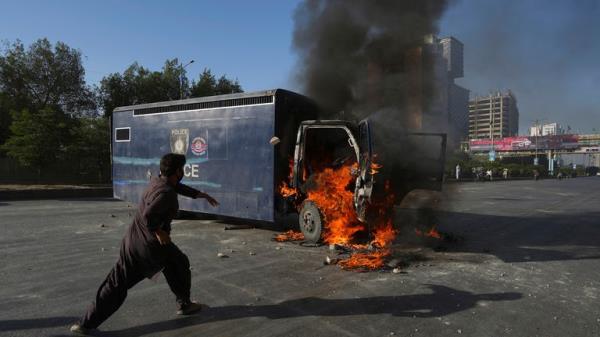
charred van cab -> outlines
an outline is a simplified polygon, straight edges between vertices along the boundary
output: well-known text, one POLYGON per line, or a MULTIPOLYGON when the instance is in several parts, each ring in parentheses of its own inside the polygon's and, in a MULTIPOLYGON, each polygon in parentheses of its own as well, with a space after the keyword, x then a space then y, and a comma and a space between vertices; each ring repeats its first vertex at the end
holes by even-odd
POLYGON ((444 134, 434 133, 406 132, 399 130, 392 140, 393 144, 378 143, 371 124, 375 124, 375 130, 383 128, 367 118, 357 123, 341 120, 310 120, 301 122, 297 132, 292 171, 291 187, 295 190, 291 197, 297 206, 299 214, 299 226, 307 241, 319 241, 325 226, 325 220, 317 204, 305 201, 307 189, 311 188, 311 177, 316 162, 321 167, 336 167, 344 164, 353 163, 351 172, 354 180, 350 187, 353 191, 353 204, 357 219, 362 222, 366 222, 369 208, 374 198, 384 199, 386 193, 395 193, 397 202, 401 201, 404 195, 415 189, 441 190, 446 138, 444 134))

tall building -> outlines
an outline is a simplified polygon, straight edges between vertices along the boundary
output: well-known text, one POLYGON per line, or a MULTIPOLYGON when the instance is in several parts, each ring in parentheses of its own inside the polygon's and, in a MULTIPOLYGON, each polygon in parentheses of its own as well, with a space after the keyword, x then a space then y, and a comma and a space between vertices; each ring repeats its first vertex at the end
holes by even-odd
POLYGON ((505 93, 498 92, 482 97, 477 97, 469 102, 469 139, 494 138, 499 138, 517 135, 518 129, 519 112, 517 106, 517 99, 510 90, 505 93))
POLYGON ((467 138, 469 129, 469 115, 468 111, 469 91, 455 83, 455 79, 464 77, 464 59, 463 55, 464 45, 457 39, 453 37, 447 37, 439 40, 441 47, 441 55, 446 64, 448 92, 448 118, 451 128, 450 132, 456 137, 458 141, 467 138))
POLYGON ((442 50, 442 56, 446 64, 446 67, 449 77, 453 79, 462 78, 464 75, 463 69, 464 59, 463 55, 464 45, 460 41, 453 37, 446 37, 439 40, 442 50))
POLYGON ((551 123, 547 124, 542 125, 542 136, 551 135, 557 135, 564 134, 564 132, 560 125, 557 123, 551 123))
POLYGON ((432 85, 432 89, 435 94, 431 97, 428 105, 429 115, 443 119, 436 121, 428 121, 429 125, 436 124, 444 129, 438 131, 447 133, 449 137, 449 146, 456 145, 457 147, 460 142, 468 137, 468 109, 469 91, 455 83, 455 79, 463 77, 463 44, 457 39, 453 37, 438 38, 430 34, 426 39, 425 49, 430 58, 429 60, 433 65, 434 77, 432 85))
MULTIPOLYGON (((408 50, 403 57, 403 66, 404 72, 399 72, 389 86, 383 84, 389 92, 396 91, 398 97, 404 97, 405 112, 404 116, 407 121, 405 127, 410 129, 444 133, 448 134, 448 146, 458 146, 460 141, 468 137, 468 108, 469 90, 463 88, 455 83, 455 79, 463 76, 463 46, 461 42, 452 37, 440 39, 433 35, 427 35, 423 45, 408 50), (409 83, 405 86, 394 86, 395 83, 409 83)), ((380 79, 384 70, 373 67, 369 73, 372 83, 382 83, 380 79)), ((387 74, 388 79, 393 78, 387 74)))

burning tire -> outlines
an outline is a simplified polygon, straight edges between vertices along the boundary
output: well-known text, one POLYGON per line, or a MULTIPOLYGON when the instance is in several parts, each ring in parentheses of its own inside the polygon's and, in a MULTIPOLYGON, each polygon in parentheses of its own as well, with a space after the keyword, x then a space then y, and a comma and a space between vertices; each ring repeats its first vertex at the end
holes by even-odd
POLYGON ((299 215, 299 226, 301 231, 304 235, 305 241, 312 243, 316 243, 321 239, 321 235, 323 230, 323 221, 321 213, 315 203, 309 200, 307 200, 302 203, 301 209, 299 215))

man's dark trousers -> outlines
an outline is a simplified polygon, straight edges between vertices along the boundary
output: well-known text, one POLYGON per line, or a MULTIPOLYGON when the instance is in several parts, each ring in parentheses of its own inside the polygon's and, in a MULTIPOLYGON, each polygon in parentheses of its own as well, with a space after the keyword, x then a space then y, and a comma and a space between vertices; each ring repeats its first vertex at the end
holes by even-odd
MULTIPOLYGON (((125 243, 122 243, 119 259, 97 291, 96 300, 88 309, 81 322, 82 326, 86 328, 96 328, 113 314, 122 304, 126 298, 128 289, 129 289, 153 272, 146 267, 146 261, 134 261, 135 258, 125 252, 125 243)), ((187 303, 190 298, 191 276, 189 259, 173 242, 159 247, 161 255, 164 259, 163 267, 162 271, 171 290, 175 295, 179 306, 187 303)))

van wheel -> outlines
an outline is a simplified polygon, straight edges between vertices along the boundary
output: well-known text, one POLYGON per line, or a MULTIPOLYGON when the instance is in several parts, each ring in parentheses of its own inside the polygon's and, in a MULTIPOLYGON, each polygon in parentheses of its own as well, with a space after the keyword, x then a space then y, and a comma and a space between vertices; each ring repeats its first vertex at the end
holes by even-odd
POLYGON ((300 229, 304 236, 306 242, 313 243, 317 243, 321 239, 321 235, 323 230, 323 222, 321 214, 316 204, 311 201, 307 200, 303 202, 299 215, 299 225, 300 229))

